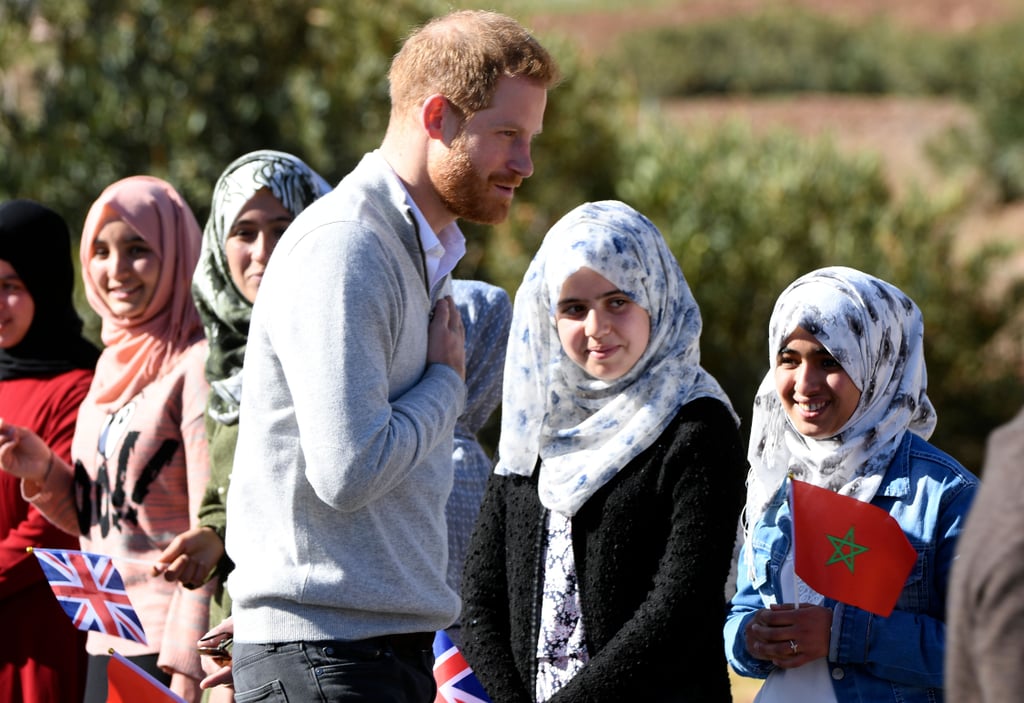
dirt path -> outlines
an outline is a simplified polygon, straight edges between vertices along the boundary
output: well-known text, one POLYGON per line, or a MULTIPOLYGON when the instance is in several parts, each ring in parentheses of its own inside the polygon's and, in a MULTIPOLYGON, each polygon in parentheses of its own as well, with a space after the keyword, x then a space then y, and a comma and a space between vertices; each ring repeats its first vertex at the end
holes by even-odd
POLYGON ((901 26, 957 33, 1000 21, 1024 10, 1024 0, 676 0, 655 6, 613 11, 585 11, 577 13, 538 14, 530 19, 531 28, 540 33, 555 31, 574 38, 586 49, 600 49, 626 32, 662 26, 679 26, 763 11, 775 8, 794 8, 818 12, 846 21, 861 22, 884 17, 901 26))

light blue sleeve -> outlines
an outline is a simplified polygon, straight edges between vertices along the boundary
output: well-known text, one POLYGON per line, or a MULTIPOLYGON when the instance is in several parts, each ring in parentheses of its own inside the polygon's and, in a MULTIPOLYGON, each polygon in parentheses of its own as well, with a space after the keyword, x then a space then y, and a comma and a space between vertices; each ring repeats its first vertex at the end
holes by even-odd
POLYGON ((763 679, 767 677, 775 667, 771 662, 755 658, 747 649, 744 635, 747 624, 758 610, 764 608, 762 598, 752 584, 744 556, 747 548, 744 544, 737 569, 737 590, 731 601, 724 628, 725 653, 730 666, 741 676, 763 679))

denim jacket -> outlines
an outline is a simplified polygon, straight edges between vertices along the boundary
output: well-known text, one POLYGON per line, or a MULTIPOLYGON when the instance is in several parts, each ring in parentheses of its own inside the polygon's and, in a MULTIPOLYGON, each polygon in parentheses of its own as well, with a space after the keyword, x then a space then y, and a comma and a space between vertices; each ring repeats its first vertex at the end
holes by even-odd
MULTIPOLYGON (((891 616, 884 617, 826 598, 823 605, 834 610, 828 666, 838 703, 917 702, 939 703, 942 699, 946 595, 958 538, 978 485, 978 478, 944 452, 907 431, 872 503, 892 514, 919 555, 891 616)), ((727 660, 739 675, 765 679, 775 667, 771 662, 754 658, 745 648, 744 629, 756 611, 776 602, 781 591, 780 570, 790 548, 792 521, 785 490, 780 488, 753 531, 754 579, 742 557, 738 568, 737 591, 732 601, 724 630, 727 660)))

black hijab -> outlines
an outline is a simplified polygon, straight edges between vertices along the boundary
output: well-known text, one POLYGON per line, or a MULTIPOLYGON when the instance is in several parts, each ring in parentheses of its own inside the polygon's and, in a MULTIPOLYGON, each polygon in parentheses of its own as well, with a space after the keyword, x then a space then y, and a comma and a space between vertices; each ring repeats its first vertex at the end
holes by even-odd
POLYGON ((0 258, 11 265, 25 285, 33 300, 35 311, 31 325, 23 340, 12 348, 0 350, 0 380, 50 376, 74 369, 93 369, 100 352, 81 335, 82 322, 73 305, 74 272, 69 231, 64 219, 55 212, 35 202, 22 199, 0 203, 0 258))

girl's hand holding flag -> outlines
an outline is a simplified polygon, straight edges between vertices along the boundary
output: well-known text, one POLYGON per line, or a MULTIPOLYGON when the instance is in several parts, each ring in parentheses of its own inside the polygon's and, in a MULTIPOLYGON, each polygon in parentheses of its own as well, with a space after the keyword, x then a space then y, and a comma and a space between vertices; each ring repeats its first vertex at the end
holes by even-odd
MULTIPOLYGON (((896 520, 878 507, 794 479, 791 475, 788 479, 793 523, 792 546, 795 565, 795 579, 801 579, 818 593, 886 617, 892 612, 917 556, 896 520)), ((830 608, 802 603, 771 604, 770 609, 758 611, 743 633, 749 650, 756 658, 772 661, 779 668, 794 668, 829 654, 833 613, 830 608)))
POLYGON ((751 620, 744 633, 748 650, 757 658, 770 661, 776 666, 782 668, 794 668, 828 655, 833 614, 831 609, 821 606, 788 604, 772 604, 769 609, 760 610, 751 620))

